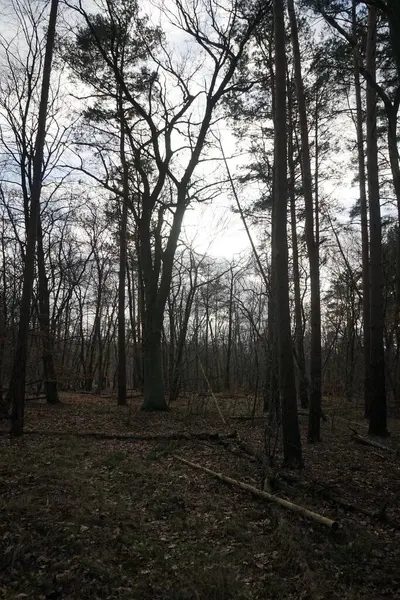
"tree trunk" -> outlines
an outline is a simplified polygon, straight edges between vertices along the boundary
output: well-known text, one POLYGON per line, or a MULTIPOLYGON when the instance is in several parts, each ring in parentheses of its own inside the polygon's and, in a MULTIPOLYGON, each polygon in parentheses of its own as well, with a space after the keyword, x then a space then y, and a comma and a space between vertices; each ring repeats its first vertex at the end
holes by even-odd
POLYGON ((44 389, 47 402, 51 404, 55 404, 59 402, 57 381, 54 363, 54 350, 53 337, 50 324, 50 308, 48 282, 46 272, 43 243, 43 235, 40 214, 39 216, 37 248, 38 268, 39 308, 39 321, 41 334, 43 359, 43 371, 44 389))
POLYGON ((123 174, 123 187, 122 210, 120 222, 119 257, 118 309, 118 405, 122 406, 127 404, 126 361, 126 356, 125 291, 126 271, 127 249, 127 227, 128 211, 129 189, 129 177, 128 166, 125 153, 125 122, 121 98, 119 101, 120 125, 120 156, 123 174))
POLYGON ((393 55, 396 63, 398 75, 398 82, 400 86, 400 14, 398 0, 386 0, 388 20, 389 22, 390 33, 393 55))
POLYGON ((96 336, 98 343, 97 369, 97 378, 96 393, 100 395, 103 390, 103 342, 101 325, 102 317, 100 313, 98 318, 96 322, 96 329, 97 331, 96 336))
POLYGON ((3 220, 2 226, 1 239, 2 273, 1 272, 2 288, 0 296, 0 418, 8 415, 9 407, 6 397, 3 396, 4 370, 5 347, 6 335, 8 324, 8 313, 7 298, 8 288, 6 272, 6 253, 5 230, 5 224, 3 220))
POLYGON ((40 200, 42 185, 42 171, 46 130, 47 110, 50 85, 50 78, 54 46, 56 21, 57 21, 58 0, 52 0, 51 4, 43 70, 43 74, 36 140, 35 141, 35 152, 33 164, 33 178, 31 192, 31 202, 27 235, 22 294, 20 309, 20 316, 16 347, 9 389, 9 398, 12 402, 12 415, 11 436, 18 436, 23 435, 25 387, 30 317, 34 275, 35 253, 40 213, 40 200))
POLYGON ((308 380, 306 370, 306 366, 304 348, 304 329, 303 325, 300 283, 299 258, 297 234, 297 226, 295 192, 295 173, 293 139, 293 129, 292 108, 290 105, 289 110, 290 131, 288 143, 290 186, 290 208, 291 222, 292 244, 293 278, 294 291, 295 331, 295 342, 296 358, 298 373, 298 389, 301 408, 308 408, 309 404, 308 389, 308 380))
POLYGON ((301 70, 301 62, 297 23, 293 0, 288 0, 288 6, 291 28, 291 34, 293 51, 297 101, 298 101, 301 139, 302 182, 305 202, 306 240, 309 259, 311 296, 311 336, 310 379, 310 401, 308 439, 310 443, 318 442, 320 438, 321 398, 321 371, 322 367, 321 352, 321 321, 320 298, 319 249, 318 240, 314 234, 314 213, 310 151, 308 135, 308 128, 305 96, 301 70))
POLYGON ((230 281, 229 299, 228 312, 228 328, 227 351, 226 358, 225 381, 225 388, 228 392, 231 388, 231 366, 232 344, 233 313, 233 303, 234 281, 234 275, 232 267, 230 269, 231 280, 230 281))
MULTIPOLYGON (((387 435, 387 426, 386 403, 384 352, 383 339, 384 327, 383 304, 383 277, 382 254, 381 223, 378 165, 377 122, 377 108, 376 91, 371 84, 367 82, 367 152, 370 228, 370 283, 371 305, 370 328, 371 351, 370 364, 370 390, 369 433, 376 435, 387 435)), ((368 13, 367 62, 367 68, 372 77, 375 78, 376 70, 376 31, 377 19, 376 8, 371 6, 368 13)))
MULTIPOLYGON (((370 334, 370 314, 369 247, 368 220, 368 211, 366 185, 363 122, 363 115, 361 91, 360 76, 357 57, 354 54, 354 76, 356 103, 356 116, 359 182, 362 249, 362 271, 363 293, 363 340, 364 378, 364 406, 365 416, 368 416, 369 410, 369 398, 370 388, 369 384, 370 372, 370 357, 371 353, 370 334)), ((356 13, 356 9, 357 1, 353 0, 352 21, 353 19, 353 35, 356 39, 357 28, 356 13)))
MULTIPOLYGON (((140 315, 136 318, 135 282, 135 273, 130 271, 130 266, 128 262, 126 271, 128 292, 128 298, 130 321, 132 335, 133 353, 133 388, 139 388, 142 384, 142 369, 139 354, 139 342, 138 338, 140 335, 139 328, 140 330, 140 315)), ((140 290, 138 285, 137 293, 139 294, 140 290)), ((140 304, 139 297, 138 298, 138 305, 140 304)))
POLYGON ((154 311, 147 310, 145 316, 145 320, 143 324, 143 354, 144 376, 144 398, 142 410, 147 411, 164 411, 168 410, 168 406, 165 400, 162 364, 161 333, 162 335, 162 315, 154 315, 154 311))
POLYGON ((274 0, 275 74, 276 81, 275 86, 275 195, 274 200, 276 205, 275 218, 276 234, 275 238, 276 258, 276 310, 278 321, 279 377, 280 393, 282 408, 282 427, 284 463, 289 466, 302 466, 302 452, 297 409, 296 392, 290 324, 288 266, 287 219, 287 151, 286 106, 286 59, 284 9, 283 0, 274 0))

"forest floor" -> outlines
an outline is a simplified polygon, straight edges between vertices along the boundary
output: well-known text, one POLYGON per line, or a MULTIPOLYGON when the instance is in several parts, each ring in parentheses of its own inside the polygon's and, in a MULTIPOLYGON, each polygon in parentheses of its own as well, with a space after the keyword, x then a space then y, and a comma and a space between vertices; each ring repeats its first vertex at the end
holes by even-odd
MULTIPOLYGON (((254 422, 236 417, 250 412, 247 400, 219 400, 227 423, 223 426, 210 400, 206 408, 202 401, 184 403, 165 414, 140 413, 140 397, 132 401, 131 407, 117 407, 114 399, 78 394, 62 394, 62 405, 48 406, 41 402, 28 402, 26 412, 26 431, 37 431, 11 443, 7 434, 8 423, 0 422, 0 599, 93 600, 239 600, 262 599, 297 600, 336 599, 371 600, 400 598, 400 421, 390 420, 391 436, 383 442, 392 448, 392 452, 357 444, 352 440, 349 425, 365 436, 367 427, 359 409, 331 401, 327 407, 328 421, 322 424, 322 443, 311 447, 304 444, 305 468, 297 475, 303 484, 291 483, 276 491, 279 495, 340 522, 337 532, 277 506, 252 497, 249 493, 227 485, 176 460, 174 454, 260 488, 263 466, 243 452, 234 439, 222 444, 220 440, 178 439, 126 440, 77 437, 73 434, 87 432, 146 435, 235 431, 256 450, 263 453, 264 421, 258 415, 254 422), (385 521, 363 513, 378 513, 386 502, 385 521), (346 508, 346 503, 356 505, 355 509, 346 508)), ((300 416, 305 439, 307 416, 300 416)))

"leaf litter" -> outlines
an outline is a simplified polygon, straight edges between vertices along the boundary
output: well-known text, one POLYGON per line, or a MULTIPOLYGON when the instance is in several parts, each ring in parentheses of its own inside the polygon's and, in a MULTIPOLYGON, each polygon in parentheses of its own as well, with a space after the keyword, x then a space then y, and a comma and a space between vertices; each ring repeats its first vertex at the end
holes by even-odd
MULTIPOLYGON (((202 473, 189 470, 172 458, 173 453, 259 488, 264 474, 262 466, 235 446, 234 439, 228 444, 189 438, 189 434, 207 431, 229 434, 233 429, 259 453, 263 452, 263 420, 230 420, 228 399, 220 403, 227 421, 224 427, 210 405, 204 414, 189 414, 184 405, 164 414, 139 413, 140 398, 135 399, 134 414, 129 418, 132 408, 118 407, 113 399, 64 393, 60 407, 31 402, 26 409, 26 429, 38 431, 71 432, 71 436, 28 435, 20 442, 10 444, 4 423, 0 443, 0 598, 46 600, 121 599, 146 600, 359 599, 400 598, 400 562, 399 457, 394 453, 384 457, 351 441, 346 421, 361 419, 356 409, 348 408, 343 420, 333 419, 323 425, 323 442, 317 446, 304 446, 306 468, 276 493, 342 523, 336 534, 275 506, 257 500, 202 473), (132 441, 75 437, 72 433, 101 432, 108 434, 188 434, 188 438, 175 440, 132 441), (338 496, 347 504, 377 512, 386 503, 384 521, 344 507, 333 500, 338 496)), ((399 423, 392 420, 390 444, 399 449, 399 423)))

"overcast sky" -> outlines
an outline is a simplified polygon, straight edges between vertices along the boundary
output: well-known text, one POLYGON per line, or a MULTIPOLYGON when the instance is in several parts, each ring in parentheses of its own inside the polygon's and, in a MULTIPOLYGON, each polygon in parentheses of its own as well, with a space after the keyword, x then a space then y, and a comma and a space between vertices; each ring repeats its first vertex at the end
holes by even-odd
MULTIPOLYGON (((249 242, 242 223, 240 217, 232 212, 232 201, 229 194, 223 193, 210 204, 195 205, 187 212, 184 223, 183 238, 192 243, 197 251, 202 253, 207 251, 214 256, 221 256, 229 258, 250 248, 249 242)), ((332 199, 338 199, 346 209, 354 203, 357 197, 357 192, 351 185, 351 174, 348 168, 346 170, 344 156, 339 154, 336 158, 339 170, 338 177, 323 184, 324 192, 331 195, 332 199)), ((0 6, 5 16, 0 32, 10 38, 14 30, 11 2, 4 0, 0 0, 0 6)), ((237 142, 231 133, 223 130, 226 125, 222 129, 222 140, 225 152, 227 156, 238 154, 237 142)), ((179 40, 178 48, 185 49, 184 35, 171 25, 167 25, 167 36, 173 36, 174 44, 179 40)), ((242 154, 239 158, 229 159, 231 171, 234 175, 238 168, 246 162, 246 156, 242 154)), ((157 21, 156 12, 152 8, 152 19, 157 21)), ((247 195, 242 199, 244 207, 249 198, 247 195)), ((341 215, 344 220, 347 214, 345 209, 341 215)), ((222 176, 226 176, 222 165, 221 170, 222 176)), ((256 237, 256 233, 253 229, 252 234, 256 237)), ((93 6, 92 0, 87 0, 93 6)), ((61 21, 59 26, 63 26, 61 21)))

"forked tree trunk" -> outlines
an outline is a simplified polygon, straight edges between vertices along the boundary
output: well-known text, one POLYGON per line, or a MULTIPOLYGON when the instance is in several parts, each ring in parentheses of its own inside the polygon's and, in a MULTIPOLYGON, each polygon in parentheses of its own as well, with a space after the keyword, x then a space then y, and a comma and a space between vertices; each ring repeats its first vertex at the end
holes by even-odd
POLYGON ((283 0, 274 0, 275 76, 275 136, 274 140, 275 154, 275 192, 274 196, 275 208, 276 289, 275 293, 278 335, 279 363, 279 383, 282 408, 282 428, 284 463, 289 466, 302 466, 302 452, 297 407, 293 356, 290 323, 288 267, 287 220, 287 140, 286 117, 286 57, 284 11, 283 0))
POLYGON ((44 61, 37 131, 35 143, 35 152, 33 164, 33 177, 31 193, 31 202, 27 235, 22 294, 20 308, 20 316, 15 353, 9 389, 9 398, 12 403, 12 415, 11 436, 18 436, 23 435, 25 387, 31 305, 34 276, 35 255, 40 211, 40 200, 42 185, 42 171, 46 130, 47 110, 50 85, 50 78, 53 54, 58 5, 58 0, 52 0, 51 5, 44 61))
MULTIPOLYGON (((370 390, 369 433, 376 435, 387 435, 387 428, 385 374, 383 334, 384 336, 383 291, 384 281, 383 277, 380 200, 379 189, 378 161, 377 126, 377 102, 375 88, 367 82, 367 154, 370 222, 370 287, 371 301, 370 330, 371 346, 370 369, 370 390)), ((367 56, 367 68, 372 77, 375 78, 376 72, 376 38, 377 16, 375 7, 370 5, 368 19, 367 56)))

